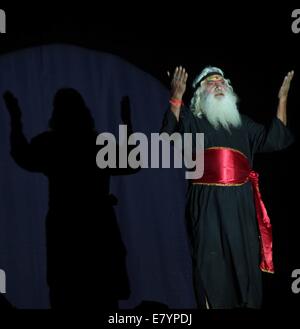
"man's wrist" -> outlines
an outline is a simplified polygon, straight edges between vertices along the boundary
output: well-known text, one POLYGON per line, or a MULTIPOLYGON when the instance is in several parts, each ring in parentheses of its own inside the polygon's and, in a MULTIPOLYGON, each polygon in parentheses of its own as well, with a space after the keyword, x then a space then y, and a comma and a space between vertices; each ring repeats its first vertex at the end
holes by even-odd
POLYGON ((170 104, 176 107, 181 107, 183 104, 184 106, 184 104, 182 100, 182 99, 171 97, 169 101, 170 104))
POLYGON ((183 95, 181 94, 173 94, 172 93, 171 98, 174 99, 182 100, 183 95))
POLYGON ((285 105, 287 102, 287 97, 280 97, 279 99, 279 103, 285 105))

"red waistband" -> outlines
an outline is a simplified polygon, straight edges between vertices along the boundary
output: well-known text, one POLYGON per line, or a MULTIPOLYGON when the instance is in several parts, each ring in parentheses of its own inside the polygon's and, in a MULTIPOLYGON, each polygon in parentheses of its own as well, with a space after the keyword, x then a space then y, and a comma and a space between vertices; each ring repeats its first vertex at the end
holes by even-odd
POLYGON ((258 180, 258 174, 251 169, 250 163, 246 156, 241 152, 234 149, 223 147, 212 147, 204 150, 204 174, 200 179, 196 179, 191 182, 194 184, 229 186, 236 186, 241 185, 249 181, 252 183, 257 218, 261 239, 261 261, 260 268, 264 271, 273 273, 274 269, 272 257, 272 227, 265 207, 260 194, 258 180))
POLYGON ((239 185, 243 184, 248 181, 251 170, 250 164, 247 158, 244 154, 237 150, 229 148, 221 147, 213 147, 204 150, 204 174, 200 179, 196 179, 191 182, 196 184, 219 185, 239 185))

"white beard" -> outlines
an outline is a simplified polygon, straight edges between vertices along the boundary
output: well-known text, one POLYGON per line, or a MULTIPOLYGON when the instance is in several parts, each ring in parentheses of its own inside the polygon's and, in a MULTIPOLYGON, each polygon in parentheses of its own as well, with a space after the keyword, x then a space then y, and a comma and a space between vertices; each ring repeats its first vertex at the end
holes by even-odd
POLYGON ((216 97, 212 93, 204 95, 202 93, 200 103, 201 111, 205 116, 212 126, 217 129, 221 126, 230 132, 230 127, 239 127, 241 124, 241 118, 237 108, 237 97, 230 89, 223 94, 225 95, 220 97, 216 97))

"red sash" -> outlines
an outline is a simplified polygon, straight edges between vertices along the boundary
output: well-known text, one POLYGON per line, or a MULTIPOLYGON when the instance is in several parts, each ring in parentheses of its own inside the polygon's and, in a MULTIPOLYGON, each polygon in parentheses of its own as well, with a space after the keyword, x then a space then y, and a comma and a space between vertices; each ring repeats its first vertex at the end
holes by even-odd
POLYGON ((253 188, 256 213, 261 240, 261 260, 260 267, 262 271, 274 273, 274 268, 272 256, 272 227, 264 203, 263 203, 259 189, 258 178, 258 174, 251 169, 250 164, 246 156, 238 150, 222 147, 213 147, 204 150, 204 158, 205 164, 204 173, 201 179, 192 180, 193 184, 198 184, 224 186, 235 186, 242 185, 249 181, 252 183, 252 188, 253 188))

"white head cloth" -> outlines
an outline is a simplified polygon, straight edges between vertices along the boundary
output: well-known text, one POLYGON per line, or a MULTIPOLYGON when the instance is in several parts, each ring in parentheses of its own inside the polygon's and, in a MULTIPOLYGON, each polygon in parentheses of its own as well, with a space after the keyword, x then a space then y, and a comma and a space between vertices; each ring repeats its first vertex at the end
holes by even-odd
POLYGON ((201 72, 195 79, 192 84, 193 88, 196 88, 197 84, 203 80, 205 78, 209 76, 214 74, 218 74, 224 77, 224 75, 223 71, 219 68, 211 66, 206 66, 201 72))

